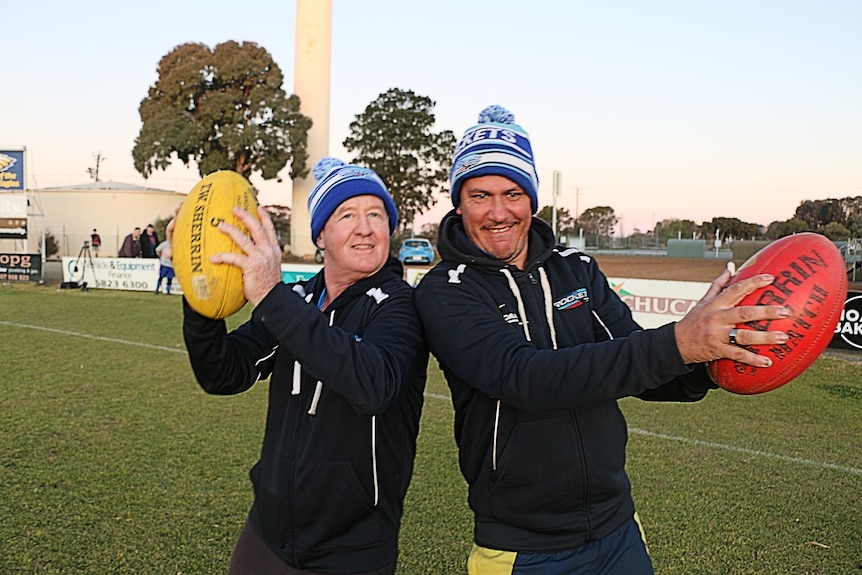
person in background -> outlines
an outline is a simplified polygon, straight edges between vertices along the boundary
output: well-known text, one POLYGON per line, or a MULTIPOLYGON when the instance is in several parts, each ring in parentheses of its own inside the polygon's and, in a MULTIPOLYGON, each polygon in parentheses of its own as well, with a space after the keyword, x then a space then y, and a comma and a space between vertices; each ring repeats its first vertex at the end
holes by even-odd
POLYGON ((163 280, 165 280, 165 294, 170 296, 173 279, 175 276, 172 260, 172 249, 170 241, 164 240, 155 248, 155 252, 160 261, 159 274, 155 291, 156 296, 160 293, 163 280))
POLYGON ((242 268, 244 292, 253 309, 249 320, 228 334, 224 321, 201 317, 184 300, 183 336, 196 379, 206 392, 222 396, 244 392, 260 381, 270 378, 268 410, 260 458, 250 472, 255 498, 231 556, 229 575, 393 574, 395 570, 403 502, 412 474, 428 357, 413 299, 413 290, 403 279, 403 267, 390 253, 390 237, 397 225, 397 209, 383 182, 372 170, 324 157, 312 170, 317 182, 308 199, 312 239, 326 254, 324 267, 311 279, 288 284, 281 281, 281 250, 269 214, 260 206, 257 220, 239 207, 233 210, 250 232, 249 238, 224 221, 218 227, 242 247, 244 254, 226 253, 212 256, 209 261, 242 268))
POLYGON ((416 301, 430 350, 438 359, 452 393, 460 467, 469 487, 469 503, 474 515, 474 544, 466 565, 469 575, 531 574, 554 575, 649 575, 653 571, 625 469, 627 428, 617 400, 629 396, 658 401, 696 402, 717 386, 710 379, 704 363, 722 357, 768 370, 771 360, 747 350, 744 346, 784 343, 788 335, 775 331, 734 330, 737 323, 787 317, 788 310, 779 306, 734 307, 747 294, 772 282, 772 276, 760 275, 724 289, 731 276, 727 270, 715 280, 702 300, 682 320, 654 329, 641 329, 591 256, 576 249, 556 245, 551 226, 533 216, 538 211, 538 179, 529 137, 507 110, 494 105, 480 113, 479 124, 467 130, 457 146, 449 176, 453 208, 440 223, 437 246, 442 261, 423 277, 417 288, 416 301))
POLYGON ((141 235, 141 230, 139 227, 135 227, 132 233, 128 234, 124 239, 120 249, 118 252, 118 257, 129 258, 141 258, 141 243, 140 239, 141 235))
POLYGON ((91 240, 90 239, 91 250, 94 257, 98 257, 100 249, 101 243, 101 238, 96 229, 94 228, 90 236, 91 240))
POLYGON ((155 249, 159 242, 158 234, 155 232, 153 224, 148 224, 145 229, 140 238, 141 250, 141 257, 146 258, 156 258, 157 256, 155 249))

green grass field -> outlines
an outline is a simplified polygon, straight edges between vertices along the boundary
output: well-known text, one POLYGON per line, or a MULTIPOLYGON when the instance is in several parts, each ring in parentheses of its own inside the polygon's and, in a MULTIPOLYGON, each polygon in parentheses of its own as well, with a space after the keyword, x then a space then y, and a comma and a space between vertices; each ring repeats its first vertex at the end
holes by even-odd
MULTIPOLYGON (((266 382, 239 397, 206 396, 193 379, 182 345, 180 299, 137 292, 60 290, 36 285, 0 285, 0 574, 224 574, 233 545, 252 499, 248 471, 257 458, 264 423, 266 382)), ((862 365, 825 356, 797 380, 767 395, 745 397, 715 391, 697 405, 659 404, 627 399, 622 402, 630 426, 629 471, 657 573, 662 575, 723 574, 825 575, 862 574, 862 365)), ((462 574, 471 542, 471 517, 466 505, 466 488, 457 468, 448 388, 432 360, 420 434, 415 473, 407 499, 402 533, 400 574, 462 574)), ((234 326, 248 317, 247 307, 228 322, 234 326)))

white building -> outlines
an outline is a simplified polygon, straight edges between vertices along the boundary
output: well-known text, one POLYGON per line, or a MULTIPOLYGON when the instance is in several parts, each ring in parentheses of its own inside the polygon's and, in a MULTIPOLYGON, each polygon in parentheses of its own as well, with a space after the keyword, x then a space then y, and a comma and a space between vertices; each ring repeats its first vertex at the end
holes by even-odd
POLYGON ((0 239, 0 253, 36 253, 41 251, 41 241, 43 226, 57 241, 61 250, 54 257, 78 255, 85 241, 89 241, 93 229, 97 229, 103 243, 99 255, 107 257, 115 257, 124 238, 136 227, 144 228, 157 220, 172 217, 176 209, 186 197, 185 193, 157 189, 108 181, 100 181, 76 185, 53 187, 27 191, 28 203, 28 239, 26 243, 22 240, 0 239))

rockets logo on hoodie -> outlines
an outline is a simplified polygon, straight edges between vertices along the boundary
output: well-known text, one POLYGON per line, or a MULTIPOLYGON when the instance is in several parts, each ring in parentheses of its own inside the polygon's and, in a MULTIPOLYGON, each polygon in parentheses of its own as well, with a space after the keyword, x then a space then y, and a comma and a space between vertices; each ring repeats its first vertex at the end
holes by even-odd
POLYGON ((589 297, 586 288, 579 288, 560 299, 553 304, 556 309, 560 311, 563 311, 576 308, 589 301, 589 297))

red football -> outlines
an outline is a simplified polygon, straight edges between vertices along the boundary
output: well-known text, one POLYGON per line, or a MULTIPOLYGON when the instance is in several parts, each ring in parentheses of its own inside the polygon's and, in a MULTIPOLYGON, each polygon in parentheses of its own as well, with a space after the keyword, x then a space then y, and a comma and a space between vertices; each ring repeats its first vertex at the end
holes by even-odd
POLYGON ((830 343, 847 295, 847 276, 843 257, 835 244, 824 236, 813 233, 800 233, 777 240, 766 246, 744 263, 730 282, 730 285, 764 272, 776 276, 773 283, 746 296, 738 305, 782 305, 790 309, 790 317, 785 319, 737 324, 738 329, 784 331, 790 338, 784 345, 749 346, 749 350, 772 359, 774 364, 768 368, 758 368, 728 359, 712 361, 708 367, 714 381, 725 390, 740 394, 756 394, 770 391, 787 383, 797 377, 811 365, 830 343))

